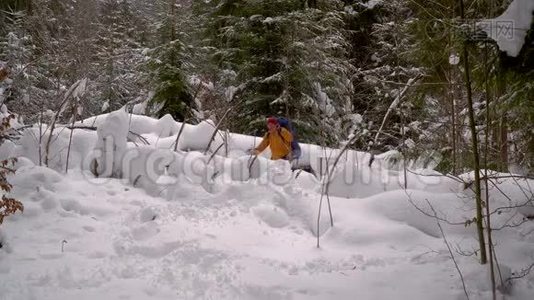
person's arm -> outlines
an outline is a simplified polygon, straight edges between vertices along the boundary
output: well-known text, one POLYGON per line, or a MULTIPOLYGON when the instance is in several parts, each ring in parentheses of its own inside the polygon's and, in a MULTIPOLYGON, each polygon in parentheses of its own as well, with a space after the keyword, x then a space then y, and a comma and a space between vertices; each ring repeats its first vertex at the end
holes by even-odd
POLYGON ((270 142, 269 141, 269 133, 266 133, 263 138, 262 142, 254 149, 256 154, 258 154, 262 152, 268 147, 270 142))
POLYGON ((284 127, 282 131, 281 129, 281 134, 283 138, 286 143, 291 144, 293 140, 293 137, 291 133, 286 129, 284 127))

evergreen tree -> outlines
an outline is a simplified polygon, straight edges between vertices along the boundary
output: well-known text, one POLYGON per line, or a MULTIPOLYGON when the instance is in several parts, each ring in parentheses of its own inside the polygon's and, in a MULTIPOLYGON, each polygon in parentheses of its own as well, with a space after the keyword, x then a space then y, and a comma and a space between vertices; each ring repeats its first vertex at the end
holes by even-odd
POLYGON ((400 150, 403 146, 403 135, 407 135, 414 139, 420 135, 418 128, 408 129, 411 122, 422 114, 422 104, 410 100, 414 92, 413 88, 405 89, 409 82, 423 74, 424 70, 415 63, 413 53, 415 39, 407 30, 414 20, 410 10, 406 8, 405 1, 401 0, 379 2, 371 6, 365 1, 346 1, 348 14, 347 28, 351 33, 350 39, 352 47, 350 57, 355 69, 352 79, 354 87, 353 107, 356 113, 354 128, 358 137, 356 147, 367 150, 382 151, 396 149, 400 150))
POLYGON ((193 113, 195 106, 190 90, 189 83, 184 71, 185 67, 186 50, 185 45, 182 41, 182 33, 177 31, 177 19, 180 12, 175 0, 159 2, 162 9, 161 22, 156 23, 155 30, 159 37, 158 45, 150 50, 150 59, 148 64, 150 81, 154 88, 154 95, 151 101, 155 110, 159 116, 166 114, 171 114, 176 120, 183 120, 190 117, 193 113))
POLYGON ((105 103, 104 107, 112 110, 117 109, 126 103, 140 97, 143 92, 141 85, 141 78, 142 70, 139 66, 143 63, 142 45, 146 43, 146 38, 143 33, 146 26, 144 22, 132 9, 129 1, 125 0, 118 1, 114 0, 105 0, 99 4, 99 14, 97 32, 94 43, 96 50, 92 59, 94 76, 93 91, 100 108, 105 103))
POLYGON ((350 66, 346 61, 347 45, 342 27, 343 21, 343 12, 337 10, 341 3, 334 1, 324 2, 320 10, 303 9, 303 1, 279 0, 262 1, 222 0, 199 5, 208 16, 207 41, 212 50, 212 59, 219 72, 214 80, 224 95, 233 90, 232 104, 238 109, 232 112, 235 117, 230 127, 234 130, 248 133, 261 134, 264 130, 264 121, 267 116, 276 115, 289 117, 293 120, 303 140, 311 141, 320 136, 320 132, 327 132, 328 142, 339 141, 343 135, 338 133, 341 118, 350 103, 349 99, 351 91, 350 76, 350 66))

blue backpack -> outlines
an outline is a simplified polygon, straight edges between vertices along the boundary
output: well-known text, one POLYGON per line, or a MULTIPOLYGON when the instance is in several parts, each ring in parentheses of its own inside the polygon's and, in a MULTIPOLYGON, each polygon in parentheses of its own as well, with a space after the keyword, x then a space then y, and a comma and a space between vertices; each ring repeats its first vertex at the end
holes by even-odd
POLYGON ((293 139, 291 143, 292 159, 297 159, 300 157, 301 153, 301 149, 298 142, 296 137, 296 133, 293 126, 292 125, 290 120, 286 118, 282 117, 278 117, 277 119, 280 126, 284 128, 289 131, 292 135, 293 139))

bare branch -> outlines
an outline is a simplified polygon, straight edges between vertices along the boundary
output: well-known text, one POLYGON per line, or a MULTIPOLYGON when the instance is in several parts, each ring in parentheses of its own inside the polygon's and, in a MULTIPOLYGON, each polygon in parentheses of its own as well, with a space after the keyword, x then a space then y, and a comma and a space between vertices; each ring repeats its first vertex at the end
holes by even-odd
POLYGON ((534 268, 534 264, 533 262, 530 266, 521 270, 518 275, 516 275, 512 276, 505 281, 509 282, 511 282, 510 281, 522 278, 528 275, 534 268))
POLYGON ((233 109, 233 107, 229 107, 231 108, 228 108, 223 116, 222 116, 214 130, 214 131, 206 148, 204 152, 204 154, 206 154, 210 148, 211 145, 214 139, 216 134, 217 134, 222 123, 227 116, 229 112, 233 109))
POLYGON ((46 166, 48 166, 50 145, 52 140, 54 128, 55 128, 57 120, 60 114, 63 110, 63 108, 68 101, 70 97, 74 92, 78 86, 82 83, 83 80, 79 80, 71 86, 65 95, 62 102, 60 104, 55 115, 54 116, 49 127, 49 131, 50 131, 48 139, 45 148, 45 160, 44 162, 46 166))
POLYGON ((386 122, 388 117, 395 107, 399 105, 404 95, 407 91, 413 84, 415 82, 421 77, 421 75, 417 75, 416 77, 409 80, 407 84, 403 89, 397 96, 388 109, 382 121, 382 123, 374 139, 374 144, 376 144, 378 140, 378 138, 386 122))
POLYGON ((183 123, 182 121, 182 126, 181 126, 176 138, 175 142, 174 143, 174 152, 176 152, 178 148, 178 143, 183 131, 185 127, 186 121, 186 119, 184 119, 183 123))
MULTIPOLYGON (((459 226, 465 226, 466 224, 466 222, 451 222, 448 220, 441 217, 436 216, 438 215, 433 215, 425 211, 414 203, 413 200, 407 190, 404 190, 404 191, 407 196, 408 202, 416 209, 423 214, 429 217, 435 218, 442 222, 444 222, 448 224, 448 225, 459 226)), ((428 199, 424 199, 427 201, 428 203, 428 199)))

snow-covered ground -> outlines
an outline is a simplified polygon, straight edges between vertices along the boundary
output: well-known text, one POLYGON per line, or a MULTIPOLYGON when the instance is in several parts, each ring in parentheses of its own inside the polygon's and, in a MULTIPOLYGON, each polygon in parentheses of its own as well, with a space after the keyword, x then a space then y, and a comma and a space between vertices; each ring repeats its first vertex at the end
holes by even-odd
MULTIPOLYGON (((475 225, 462 225, 475 216, 471 191, 463 189, 463 184, 431 170, 413 167, 405 191, 403 173, 386 167, 386 161, 379 156, 376 163, 368 167, 368 154, 351 151, 343 159, 330 188, 334 227, 331 226, 325 197, 317 232, 317 214, 321 197, 321 184, 312 174, 292 171, 285 161, 272 162, 263 158, 252 160, 244 151, 257 143, 256 138, 238 135, 217 135, 211 149, 216 150, 226 138, 228 146, 212 159, 200 152, 206 147, 214 127, 206 123, 185 126, 176 152, 171 151, 181 125, 166 117, 158 120, 116 112, 85 121, 84 126, 98 126, 98 131, 74 130, 68 174, 65 165, 70 130, 59 128, 51 146, 50 168, 39 166, 38 128, 29 129, 18 144, 6 143, 0 147, 0 157, 17 156, 16 174, 8 178, 14 187, 12 195, 24 203, 25 213, 7 217, 1 226, 0 273, 0 299, 344 299, 465 299, 461 281, 444 240, 451 246, 462 273, 470 299, 488 299, 492 296, 487 267, 479 265, 476 255, 468 255, 478 248, 475 225), (108 166, 116 178, 96 178, 91 172, 95 167, 91 149, 101 149, 105 155, 96 158, 101 176, 108 166), (454 225, 441 221, 442 233, 435 220, 420 211, 460 225, 454 225), (316 233, 320 235, 320 248, 316 247, 316 233), (128 130, 142 135, 147 144, 128 130)), ((534 222, 524 218, 532 213, 533 206, 514 207, 531 199, 534 181, 514 178, 503 178, 490 188, 490 208, 505 207, 493 216, 494 239, 507 299, 532 299, 534 294, 534 272, 512 282, 506 281, 534 262, 534 222)), ((304 144, 304 161, 318 170, 318 158, 337 151, 304 144)))

